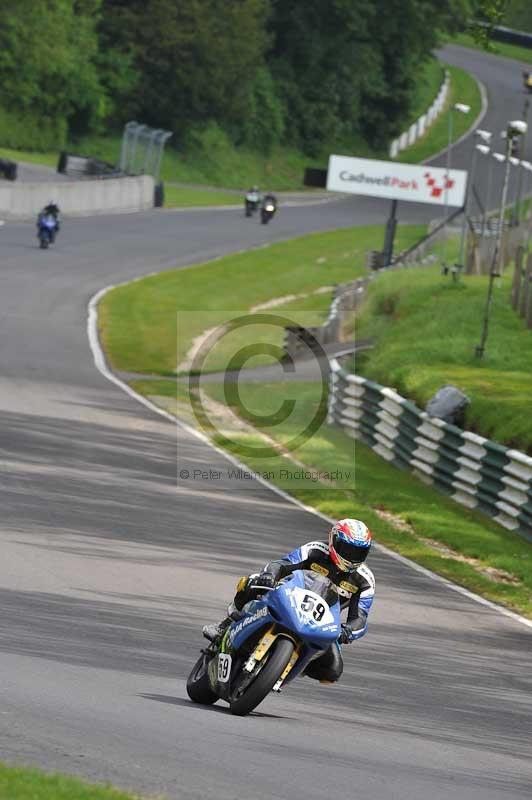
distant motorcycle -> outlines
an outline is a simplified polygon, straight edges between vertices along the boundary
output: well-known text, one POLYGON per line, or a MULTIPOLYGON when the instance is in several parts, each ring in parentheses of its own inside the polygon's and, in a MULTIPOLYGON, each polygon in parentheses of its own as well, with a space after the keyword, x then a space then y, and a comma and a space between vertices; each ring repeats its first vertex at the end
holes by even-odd
POLYGON ((58 219, 52 214, 40 214, 38 219, 37 228, 37 234, 40 244, 40 249, 47 249, 55 240, 58 229, 58 219))
POLYGON ((275 197, 272 195, 266 195, 263 200, 261 208, 261 220, 262 224, 267 224, 274 215, 277 209, 277 203, 275 197))
POLYGON ((260 195, 257 189, 252 189, 246 194, 245 201, 245 217, 251 217, 254 212, 258 210, 260 202, 260 195))

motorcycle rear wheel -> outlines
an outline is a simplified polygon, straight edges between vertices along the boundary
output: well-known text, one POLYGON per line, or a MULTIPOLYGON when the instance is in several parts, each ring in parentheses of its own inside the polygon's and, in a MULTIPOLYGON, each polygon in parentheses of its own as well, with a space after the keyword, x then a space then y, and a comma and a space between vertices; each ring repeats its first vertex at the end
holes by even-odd
POLYGON ((186 688, 189 698, 194 702, 206 705, 210 705, 216 702, 218 699, 217 695, 213 692, 210 686, 207 669, 210 659, 203 653, 194 666, 187 680, 186 688))
POLYGON ((257 677, 244 692, 240 697, 232 698, 230 702, 230 710, 233 715, 243 716, 249 713, 257 707, 271 690, 282 674, 292 655, 295 646, 290 640, 283 638, 278 638, 267 657, 267 662, 260 671, 257 677))

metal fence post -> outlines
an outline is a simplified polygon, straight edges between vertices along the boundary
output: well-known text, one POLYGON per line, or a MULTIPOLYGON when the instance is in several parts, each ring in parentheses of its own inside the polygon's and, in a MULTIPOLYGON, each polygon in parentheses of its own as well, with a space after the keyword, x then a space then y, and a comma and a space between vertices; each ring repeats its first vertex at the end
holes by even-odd
POLYGON ((519 307, 519 305, 522 280, 522 265, 524 253, 523 248, 520 246, 517 250, 515 260, 515 266, 513 282, 512 286, 511 299, 512 308, 516 311, 519 307))
MULTIPOLYGON (((529 290, 527 299, 526 316, 526 320, 527 328, 530 329, 532 328, 532 291, 529 290)), ((527 260, 527 270, 528 274, 532 277, 532 254, 529 254, 527 260)))
POLYGON ((525 271, 519 307, 519 313, 522 318, 526 316, 530 299, 532 294, 530 290, 530 285, 532 278, 532 259, 528 258, 527 261, 527 266, 525 271))

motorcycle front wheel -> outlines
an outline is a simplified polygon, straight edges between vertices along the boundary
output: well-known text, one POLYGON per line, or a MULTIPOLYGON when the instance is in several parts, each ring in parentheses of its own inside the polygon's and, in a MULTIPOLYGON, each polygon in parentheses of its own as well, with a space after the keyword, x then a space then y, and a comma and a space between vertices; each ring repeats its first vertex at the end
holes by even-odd
POLYGON ((193 701, 200 704, 209 705, 215 703, 218 698, 211 689, 208 677, 208 666, 210 659, 203 653, 194 666, 188 678, 186 687, 189 698, 193 701))
POLYGON ((272 689, 275 684, 279 679, 293 654, 294 646, 290 640, 283 638, 278 638, 266 657, 266 662, 258 674, 257 678, 245 689, 239 697, 237 687, 230 701, 230 710, 233 715, 243 716, 249 713, 257 707, 272 689))
POLYGON ((47 249, 49 244, 47 237, 43 236, 41 236, 39 240, 40 242, 40 248, 43 249, 47 249))

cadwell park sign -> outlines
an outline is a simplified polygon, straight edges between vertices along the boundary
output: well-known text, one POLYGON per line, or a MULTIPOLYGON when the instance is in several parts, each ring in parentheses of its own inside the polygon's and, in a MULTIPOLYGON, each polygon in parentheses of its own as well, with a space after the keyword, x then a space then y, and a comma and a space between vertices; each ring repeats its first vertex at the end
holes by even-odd
POLYGON ((327 190, 382 198, 386 199, 454 207, 461 207, 464 203, 467 180, 467 172, 462 170, 450 170, 422 165, 414 165, 368 159, 331 155, 329 161, 326 186, 327 190))

